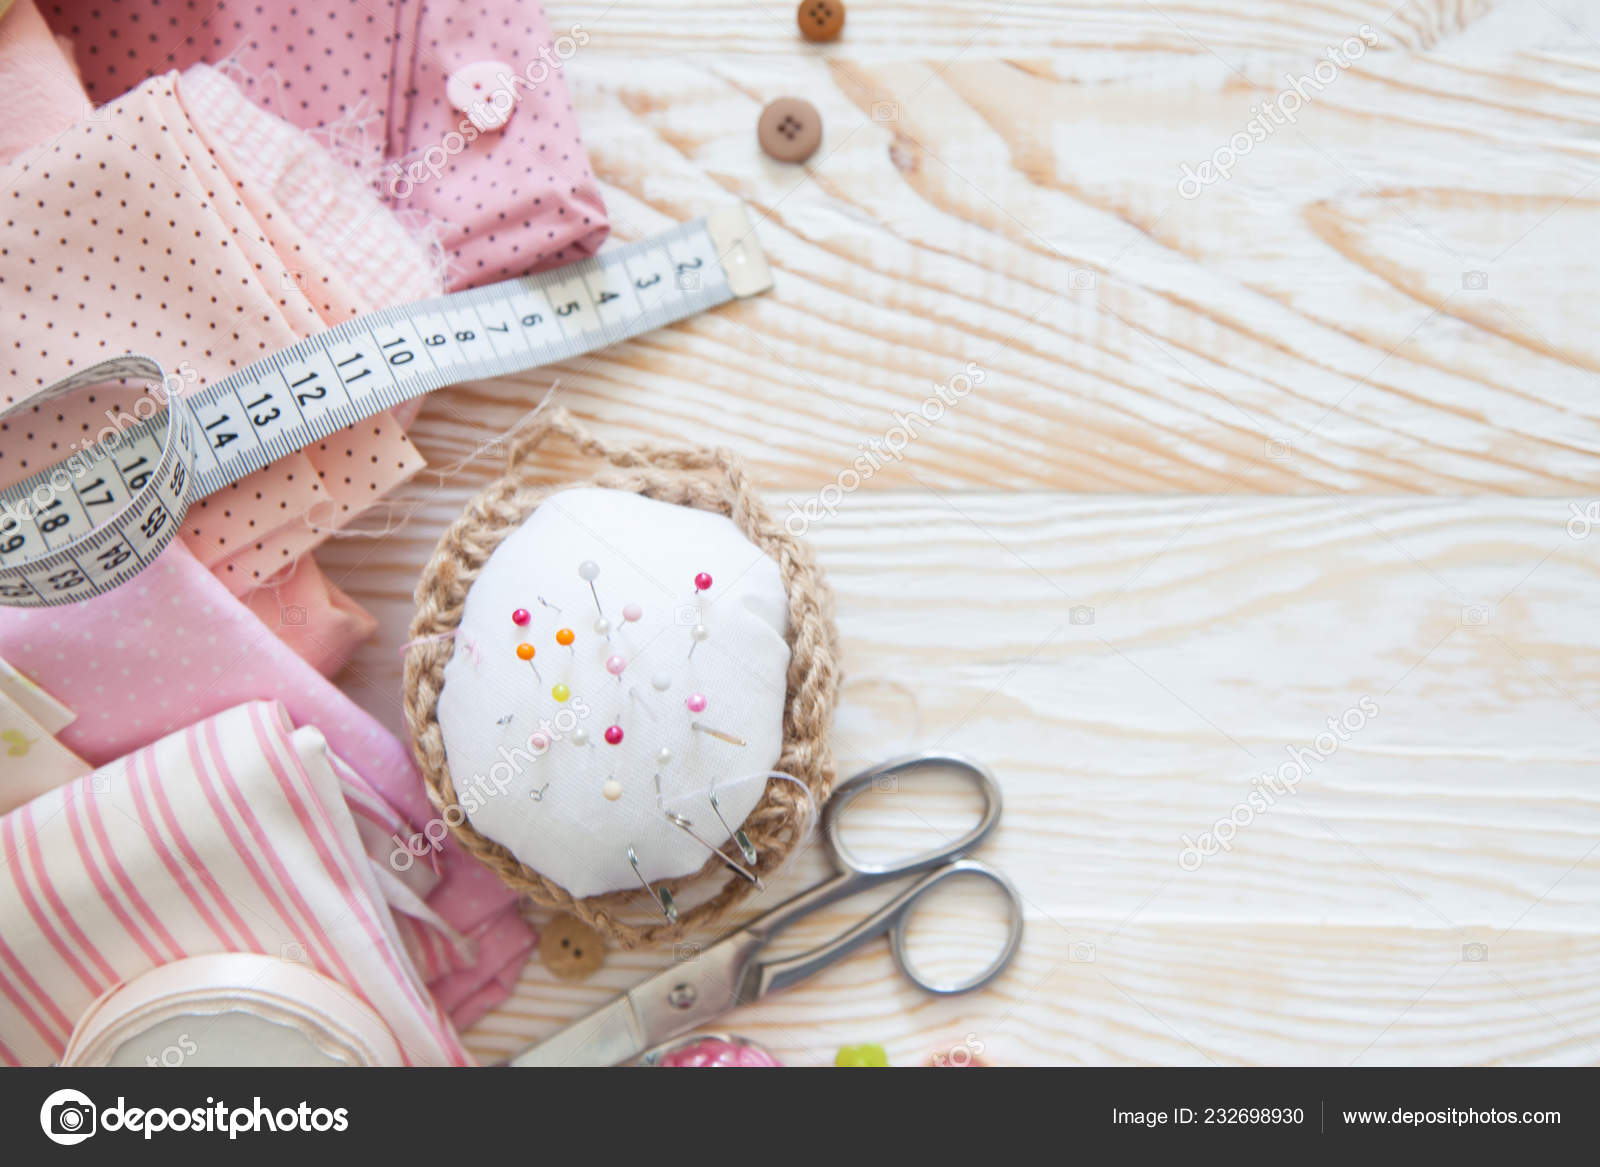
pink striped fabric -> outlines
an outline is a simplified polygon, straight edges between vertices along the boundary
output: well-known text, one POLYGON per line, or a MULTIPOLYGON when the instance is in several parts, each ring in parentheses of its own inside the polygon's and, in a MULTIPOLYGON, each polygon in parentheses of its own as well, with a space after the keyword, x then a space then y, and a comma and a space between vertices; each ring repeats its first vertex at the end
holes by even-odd
MULTIPOLYGON (((351 772, 331 756, 316 729, 294 730, 281 705, 261 702, 240 706, 164 739, 98 772, 46 794, 0 818, 0 1063, 44 1064, 57 1060, 77 1019, 106 989, 168 961, 203 954, 245 950, 304 962, 347 987, 385 1019, 411 1064, 470 1064, 471 1059, 408 954, 408 946, 428 953, 430 978, 450 973, 452 943, 426 925, 392 913, 349 804, 351 772)), ((357 790, 363 814, 386 816, 382 801, 357 790)))

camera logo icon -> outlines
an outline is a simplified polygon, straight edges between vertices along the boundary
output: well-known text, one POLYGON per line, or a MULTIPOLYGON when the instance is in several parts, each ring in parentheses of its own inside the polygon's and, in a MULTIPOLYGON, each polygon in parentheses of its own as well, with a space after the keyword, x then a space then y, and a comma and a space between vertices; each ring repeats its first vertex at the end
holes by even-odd
POLYGON ((60 1145, 76 1145, 95 1134, 97 1127, 97 1107, 83 1092, 72 1089, 61 1089, 52 1093, 45 1099, 40 1112, 40 1122, 44 1133, 51 1141, 60 1145))
POLYGON ((1462 945, 1462 961, 1471 963, 1486 962, 1489 958, 1489 950, 1487 944, 1479 942, 1470 942, 1462 945))
POLYGON ((1480 270, 1472 270, 1462 273, 1462 289, 1470 291, 1482 291, 1488 289, 1489 279, 1488 273, 1480 270))
POLYGON ((1095 624, 1095 608, 1085 605, 1076 605, 1069 609, 1069 619, 1071 624, 1082 626, 1095 624))

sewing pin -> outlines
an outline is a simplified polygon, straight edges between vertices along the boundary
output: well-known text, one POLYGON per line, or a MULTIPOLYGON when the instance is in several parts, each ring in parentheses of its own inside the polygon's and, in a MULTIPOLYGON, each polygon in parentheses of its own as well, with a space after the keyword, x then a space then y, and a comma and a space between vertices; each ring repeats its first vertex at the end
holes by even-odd
POLYGON ((695 624, 691 630, 691 637, 694 642, 689 650, 688 659, 692 659, 693 653, 700 643, 702 643, 709 639, 710 634, 708 628, 702 624, 695 624))
POLYGON ((518 645, 516 652, 519 659, 528 663, 533 669, 538 680, 542 685, 542 677, 533 661, 536 651, 533 645, 525 642, 518 645))
POLYGON ((578 571, 580 577, 589 584, 599 616, 604 618, 604 612, 599 600, 594 582, 600 573, 600 566, 594 561, 587 560, 580 563, 578 571))
POLYGON ((743 739, 737 736, 705 725, 699 721, 691 722, 691 729, 739 747, 745 747, 748 743, 743 739))
POLYGON ((619 686, 622 680, 622 673, 626 670, 627 660, 621 654, 612 654, 605 663, 606 670, 618 679, 619 686))
POLYGON ((595 621, 593 627, 595 634, 609 641, 611 632, 611 626, 609 620, 602 617, 595 621))
POLYGON ((634 847, 630 844, 627 849, 628 859, 639 881, 651 898, 657 901, 669 924, 676 924, 678 917, 678 911, 669 891, 664 886, 658 893, 642 875, 634 847))
POLYGON ((708 794, 711 807, 724 828, 728 830, 747 862, 753 865, 757 860, 758 854, 756 849, 743 828, 733 829, 728 823, 721 811, 714 790, 708 794))
POLYGON ((563 610, 557 605, 552 604, 546 600, 543 596, 538 596, 537 598, 540 604, 545 607, 557 611, 559 615, 563 610))
POLYGON ((709 590, 713 584, 712 576, 708 573, 702 571, 696 574, 694 578, 695 592, 697 598, 701 593, 709 590))
POLYGON ((602 788, 603 797, 610 801, 616 801, 621 798, 623 791, 622 785, 617 781, 613 775, 604 785, 602 788))
POLYGON ((574 729, 570 736, 574 745, 580 748, 590 744, 588 731, 580 726, 574 729))
POLYGON ((556 633, 555 638, 558 644, 569 648, 569 652, 575 657, 575 650, 573 646, 575 639, 575 635, 572 629, 568 628, 561 628, 556 633))
POLYGON ((526 608, 517 608, 512 614, 512 620, 515 625, 519 627, 526 627, 531 621, 531 614, 526 608))
POLYGON ((508 725, 514 719, 514 714, 507 714, 497 720, 496 724, 500 726, 508 725))
POLYGON ((658 770, 654 775, 654 782, 656 793, 656 798, 658 809, 664 809, 664 798, 661 783, 661 775, 658 770))
POLYGON ((670 674, 663 672, 658 672, 652 675, 651 681, 652 687, 658 691, 663 692, 670 688, 673 683, 673 679, 670 674))
POLYGON ((617 724, 613 724, 608 726, 604 733, 604 738, 607 743, 613 745, 618 745, 624 740, 624 732, 621 726, 617 724))
POLYGON ((621 615, 623 623, 619 626, 619 630, 629 624, 638 622, 642 619, 643 609, 639 604, 632 603, 625 606, 622 610, 621 615))
POLYGON ((551 783, 547 782, 539 790, 530 792, 530 798, 536 802, 542 801, 545 792, 551 783))
POLYGON ((751 871, 730 857, 694 831, 691 821, 674 812, 667 812, 667 819, 682 830, 697 842, 709 850, 726 865, 753 884, 761 887, 761 880, 751 871))

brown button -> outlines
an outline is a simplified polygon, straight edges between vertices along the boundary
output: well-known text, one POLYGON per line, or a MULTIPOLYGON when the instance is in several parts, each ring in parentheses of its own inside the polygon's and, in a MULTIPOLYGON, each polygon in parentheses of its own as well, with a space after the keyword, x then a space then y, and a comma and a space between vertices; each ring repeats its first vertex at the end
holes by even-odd
POLYGON ((795 97, 782 97, 772 102, 763 110, 758 125, 758 137, 762 150, 776 160, 796 163, 805 161, 815 152, 821 142, 822 130, 820 115, 810 103, 795 97))
POLYGON ((808 41, 823 42, 835 40, 841 33, 845 20, 845 6, 837 0, 802 0, 797 11, 797 23, 802 34, 808 41))
POLYGON ((539 947, 542 962, 552 975, 561 980, 580 980, 589 977, 603 966, 606 952, 604 941, 593 929, 574 917, 560 914, 543 927, 539 947))

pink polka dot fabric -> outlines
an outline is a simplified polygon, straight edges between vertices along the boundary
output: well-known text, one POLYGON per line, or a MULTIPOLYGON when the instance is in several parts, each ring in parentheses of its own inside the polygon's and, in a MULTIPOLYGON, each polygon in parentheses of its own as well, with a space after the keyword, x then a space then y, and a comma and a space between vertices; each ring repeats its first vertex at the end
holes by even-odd
POLYGON ((201 62, 232 61, 247 80, 244 91, 263 109, 307 130, 346 120, 370 120, 365 163, 384 166, 383 193, 397 209, 420 211, 435 225, 451 262, 450 287, 465 288, 543 269, 594 253, 608 233, 605 211, 580 138, 560 66, 588 39, 581 29, 554 37, 540 6, 512 1, 370 0, 358 4, 286 5, 237 0, 53 0, 40 7, 53 32, 70 40, 87 90, 96 102, 108 101, 155 74, 201 62), (478 134, 466 114, 451 105, 445 90, 453 72, 483 62, 505 63, 521 79, 507 125, 496 132, 478 134))
MULTIPOLYGON (((99 110, 77 102, 79 120, 0 170, 0 374, 0 402, 11 405, 87 361, 126 351, 150 352, 190 389, 361 312, 440 291, 433 258, 359 182, 303 133, 262 113, 217 72, 198 65, 187 73, 156 78, 99 110)), ((196 555, 241 597, 272 581, 271 603, 278 604, 286 575, 299 582, 301 618, 283 632, 307 658, 334 670, 373 626, 369 618, 323 580, 305 554, 424 464, 395 417, 382 413, 193 505, 182 534, 196 555)), ((25 432, 0 453, 0 481, 18 481, 107 427, 109 401, 89 393, 22 416, 25 432)), ((0 64, 56 47, 41 23, 33 43, 1 44, 0 64)), ((31 0, 21 0, 5 26, 32 12, 31 0)), ((60 59, 50 76, 71 75, 60 59)))

